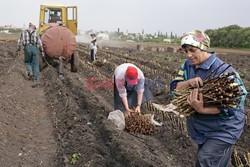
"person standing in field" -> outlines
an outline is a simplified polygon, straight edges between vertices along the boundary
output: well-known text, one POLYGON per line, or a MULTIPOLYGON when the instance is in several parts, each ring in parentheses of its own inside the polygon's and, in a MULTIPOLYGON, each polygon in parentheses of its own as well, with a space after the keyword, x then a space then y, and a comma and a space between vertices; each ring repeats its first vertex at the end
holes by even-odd
POLYGON ((89 46, 90 52, 90 56, 91 62, 97 61, 96 60, 97 46, 97 42, 96 35, 93 33, 90 35, 92 39, 89 46))
MULTIPOLYGON (((188 131, 193 141, 198 144, 198 150, 197 154, 196 167, 225 167, 229 166, 233 147, 236 142, 240 137, 243 131, 244 123, 244 101, 247 96, 241 96, 241 100, 236 106, 226 107, 222 106, 218 107, 204 107, 203 94, 198 93, 198 89, 193 89, 187 99, 188 104, 196 110, 196 112, 187 118, 188 131)), ((184 64, 181 65, 178 77, 173 80, 170 85, 171 92, 176 89, 181 90, 191 87, 198 88, 203 86, 203 80, 216 69, 221 66, 218 71, 214 73, 213 77, 217 76, 221 73, 236 72, 236 81, 239 85, 243 94, 247 94, 246 90, 238 73, 231 67, 224 71, 228 66, 228 64, 221 65, 225 63, 217 57, 215 52, 209 52, 208 49, 210 46, 210 39, 203 31, 195 30, 191 32, 185 33, 181 40, 181 47, 185 51, 187 58, 184 64)))
POLYGON ((140 113, 141 111, 141 106, 142 104, 147 102, 152 99, 153 99, 153 96, 145 80, 143 72, 136 66, 133 64, 129 63, 125 63, 116 67, 114 74, 114 109, 117 110, 124 112, 125 117, 131 116, 130 115, 131 111, 132 113, 131 107, 136 107, 134 111, 140 113))
POLYGON ((21 48, 23 47, 24 53, 24 61, 27 71, 29 79, 34 79, 35 81, 38 80, 39 74, 39 55, 38 53, 40 48, 42 56, 44 57, 44 53, 41 40, 37 32, 36 31, 36 27, 34 24, 30 23, 29 24, 29 28, 25 30, 22 32, 18 41, 17 52, 18 50, 18 55, 20 55, 21 48))

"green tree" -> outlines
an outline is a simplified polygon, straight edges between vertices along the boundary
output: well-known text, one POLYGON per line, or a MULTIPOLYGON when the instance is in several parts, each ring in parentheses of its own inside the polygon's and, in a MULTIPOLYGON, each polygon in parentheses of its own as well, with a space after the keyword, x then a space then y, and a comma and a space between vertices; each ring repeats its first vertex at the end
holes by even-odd
POLYGON ((211 30, 213 29, 209 29, 205 31, 207 33, 211 40, 211 46, 217 47, 221 47, 240 48, 250 48, 250 27, 244 28, 241 27, 237 25, 231 25, 229 26, 217 29, 211 30))
POLYGON ((171 30, 171 36, 170 34, 171 43, 174 38, 173 33, 171 30))

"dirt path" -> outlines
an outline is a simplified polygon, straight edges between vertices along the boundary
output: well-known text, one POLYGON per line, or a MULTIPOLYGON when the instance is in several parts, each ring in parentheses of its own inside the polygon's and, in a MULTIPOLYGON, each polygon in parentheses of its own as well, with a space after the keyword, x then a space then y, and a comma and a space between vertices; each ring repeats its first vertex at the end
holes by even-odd
POLYGON ((53 133, 54 129, 51 120, 51 114, 48 109, 47 105, 48 105, 44 92, 44 87, 31 87, 35 85, 25 78, 25 72, 22 57, 16 57, 15 50, 15 45, 9 45, 10 48, 7 53, 1 50, 2 55, 0 55, 1 60, 0 67, 1 74, 0 79, 1 79, 0 90, 0 143, 0 158, 1 166, 16 166, 27 167, 42 166, 46 167, 51 166, 56 166, 57 146, 53 133))

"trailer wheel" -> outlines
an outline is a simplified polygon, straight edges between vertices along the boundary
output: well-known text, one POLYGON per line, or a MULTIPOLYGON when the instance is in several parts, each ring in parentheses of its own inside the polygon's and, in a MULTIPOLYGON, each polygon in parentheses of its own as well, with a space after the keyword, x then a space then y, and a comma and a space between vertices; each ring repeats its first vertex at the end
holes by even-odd
POLYGON ((79 55, 77 51, 75 51, 71 58, 71 71, 74 72, 78 72, 79 64, 79 55))

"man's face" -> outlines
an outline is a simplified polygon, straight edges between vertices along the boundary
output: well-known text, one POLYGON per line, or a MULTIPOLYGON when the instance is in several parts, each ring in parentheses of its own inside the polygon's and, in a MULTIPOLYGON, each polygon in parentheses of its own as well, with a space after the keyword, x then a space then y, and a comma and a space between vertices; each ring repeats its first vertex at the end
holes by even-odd
POLYGON ((200 65, 204 62, 206 57, 204 55, 205 52, 197 48, 189 46, 190 47, 186 47, 185 50, 187 58, 192 62, 190 63, 196 66, 199 66, 200 65))

